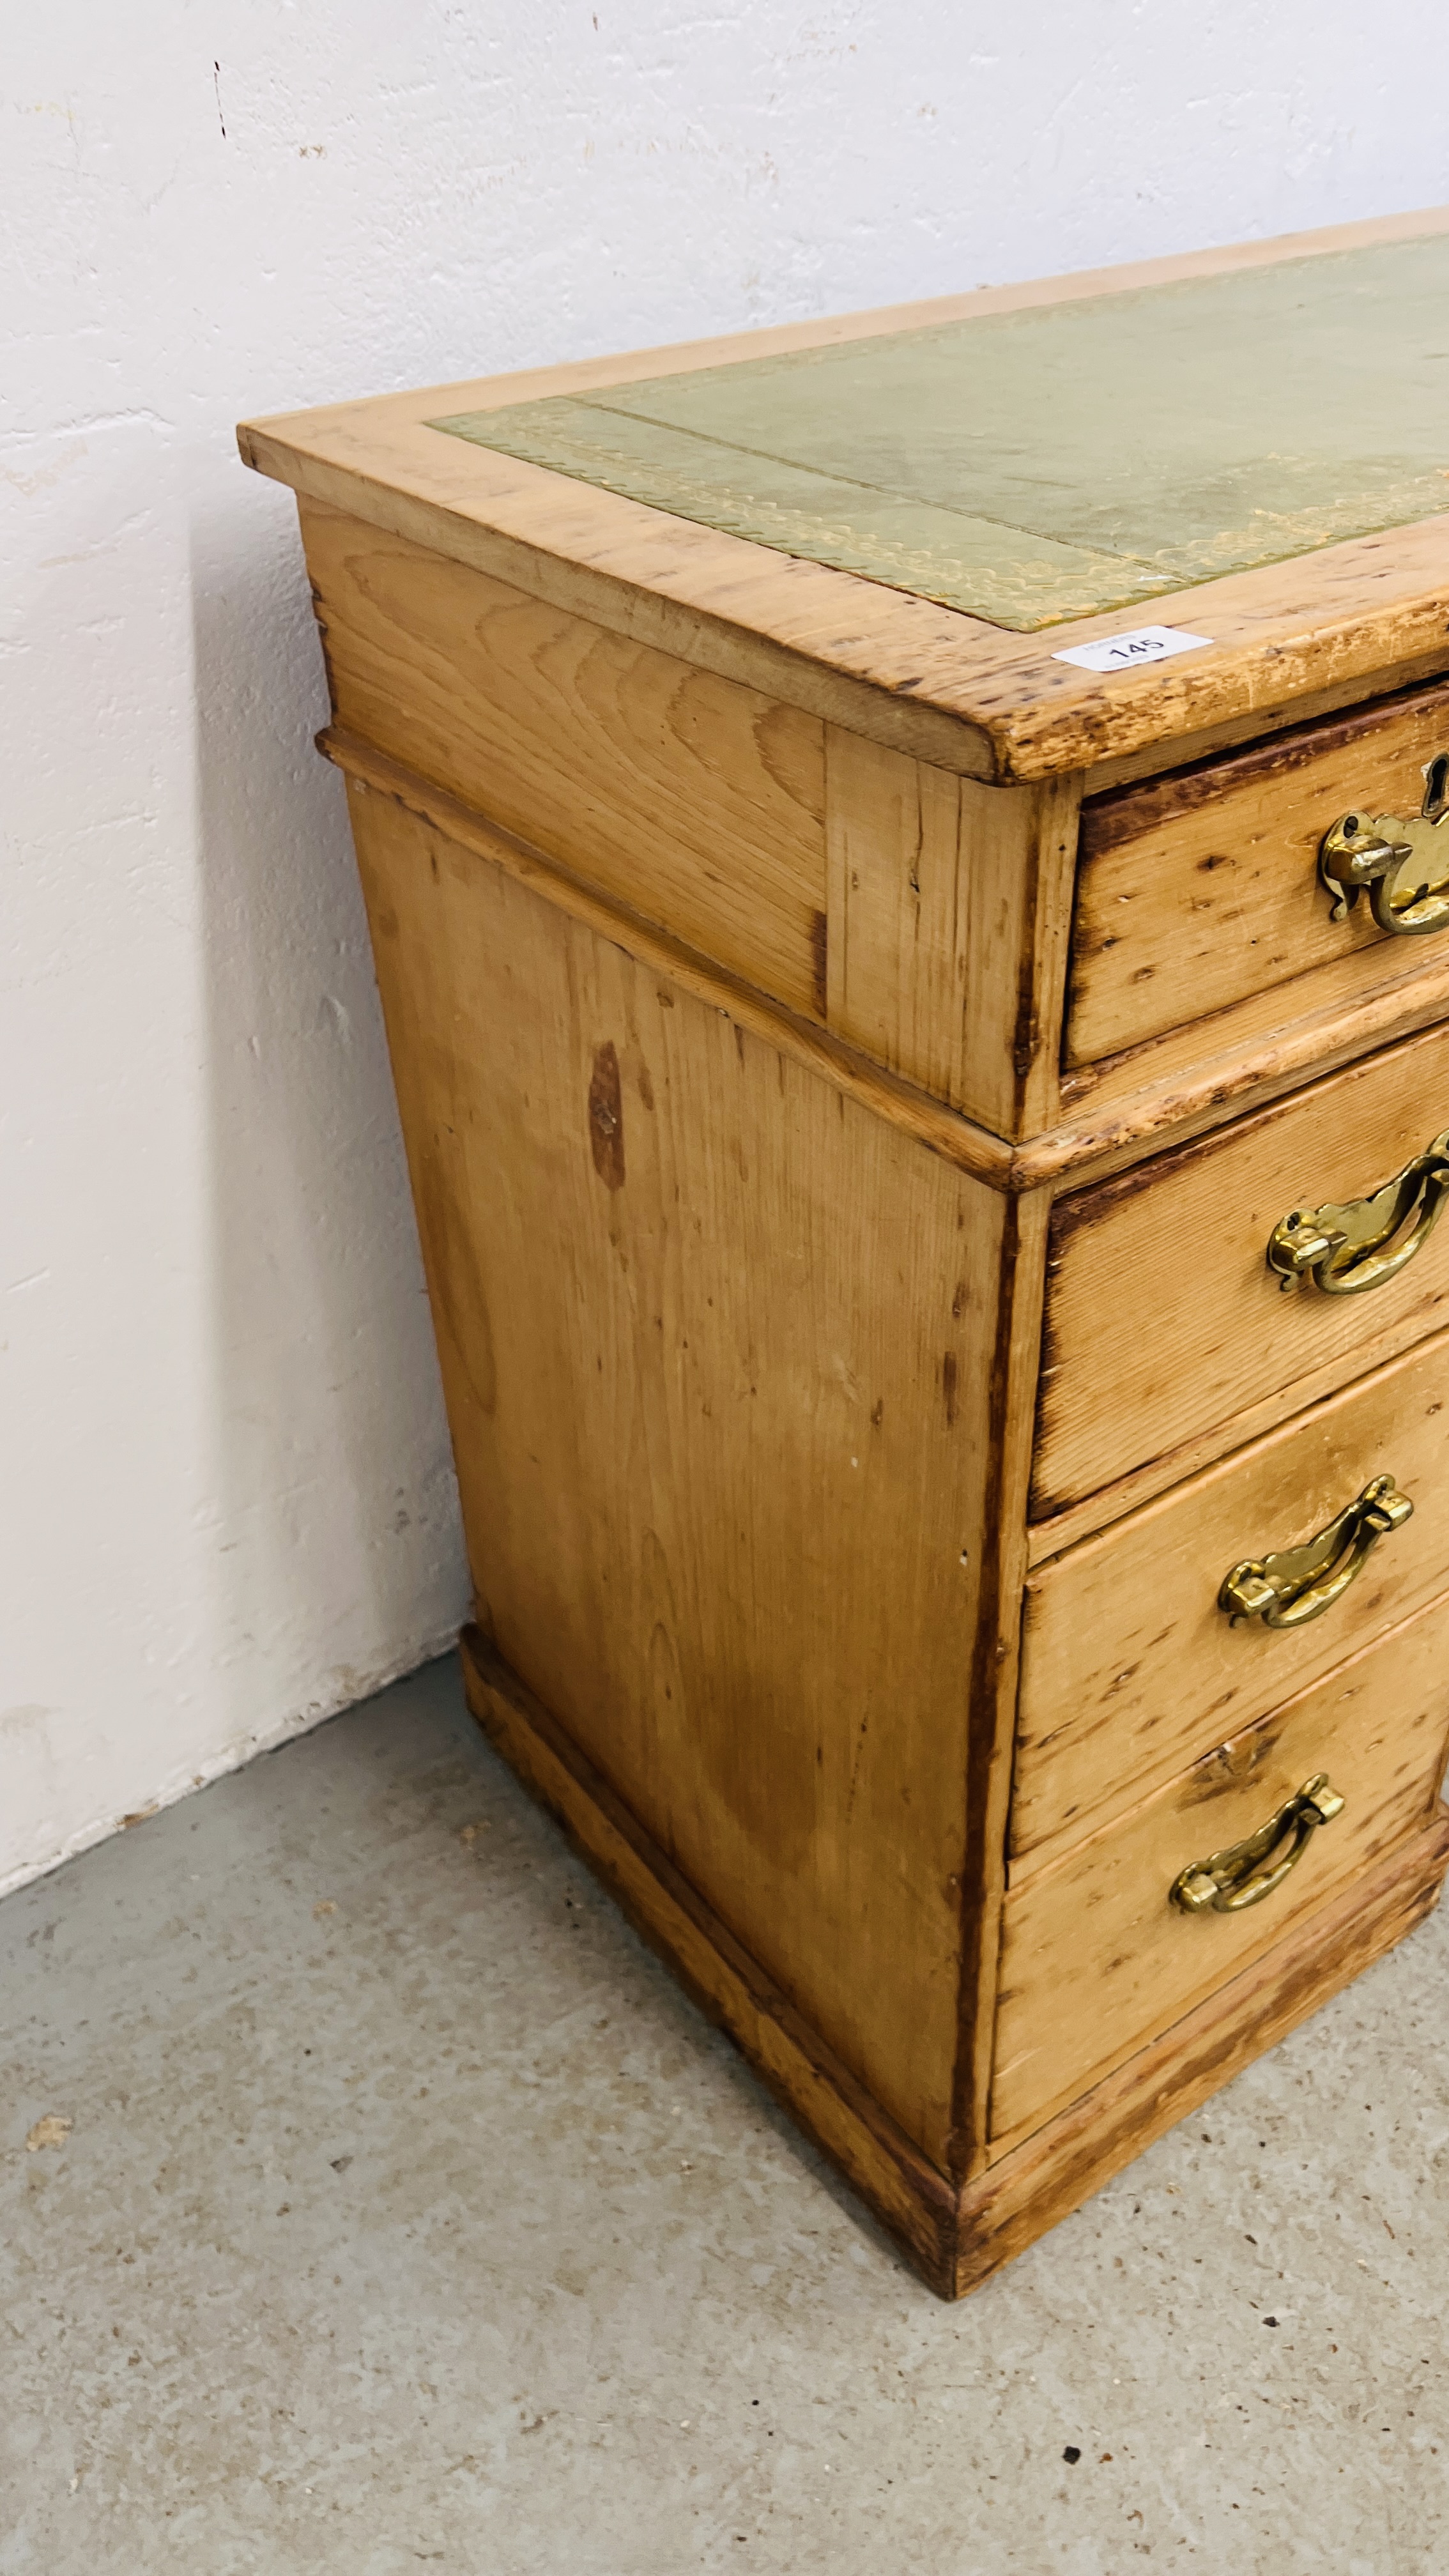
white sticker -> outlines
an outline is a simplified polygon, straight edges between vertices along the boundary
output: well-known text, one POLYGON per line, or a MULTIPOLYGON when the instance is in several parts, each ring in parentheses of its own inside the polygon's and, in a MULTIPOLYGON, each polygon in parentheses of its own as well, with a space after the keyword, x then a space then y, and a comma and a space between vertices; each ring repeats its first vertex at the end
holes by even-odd
POLYGON ((1152 625, 1056 653, 1051 657, 1094 672, 1109 672, 1152 663, 1210 645, 1213 639, 1164 626, 1152 625))

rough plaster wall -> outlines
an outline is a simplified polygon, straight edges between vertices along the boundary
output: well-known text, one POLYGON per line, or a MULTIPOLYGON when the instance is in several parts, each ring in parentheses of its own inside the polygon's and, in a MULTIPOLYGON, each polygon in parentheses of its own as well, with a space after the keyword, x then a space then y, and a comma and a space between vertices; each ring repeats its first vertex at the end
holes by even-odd
POLYGON ((0 1677, 0 1884, 25 1876, 428 1655, 459 1622, 466 1591, 431 1339, 339 786, 309 749, 325 700, 289 496, 241 471, 231 441, 237 415, 1413 207, 1449 194, 1432 70, 1446 59, 1442 17, 1426 0, 1231 0, 1191 12, 1162 0, 1040 0, 1018 7, 876 0, 626 0, 197 0, 61 1, 8 22, 0 206, 10 407, 0 452, 6 833, 0 1284, 5 1535, 0 1677))

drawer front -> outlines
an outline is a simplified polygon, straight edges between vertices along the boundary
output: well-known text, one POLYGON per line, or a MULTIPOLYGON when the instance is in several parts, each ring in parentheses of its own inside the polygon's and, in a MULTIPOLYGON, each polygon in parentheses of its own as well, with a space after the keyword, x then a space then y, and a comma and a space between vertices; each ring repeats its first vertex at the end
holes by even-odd
POLYGON ((1064 1833, 1078 1839, 1094 1814, 1113 1812, 1176 1774, 1210 1735, 1237 1732, 1449 1585, 1449 1333, 1440 1332, 1414 1351, 1040 1569, 1026 1589, 1011 1849, 1020 1856, 1064 1833), (1413 1504, 1412 1517, 1371 1540, 1349 1584, 1325 1611, 1301 1626, 1268 1627, 1259 1616, 1234 1619, 1217 1605, 1221 1582, 1239 1562, 1299 1548, 1325 1530, 1374 1478, 1391 1474, 1413 1504))
POLYGON ((1265 1260, 1269 1236, 1291 1211, 1363 1198, 1381 1187, 1449 1125, 1449 1031, 1443 1028, 1390 1049, 1253 1116, 1058 1203, 1052 1223, 1032 1514, 1038 1522, 1220 1424, 1228 1446, 1235 1415, 1270 1398, 1291 1410, 1295 1383, 1350 1378, 1449 1319, 1449 1219, 1438 1226, 1400 1272, 1362 1295, 1325 1295, 1308 1285, 1286 1294, 1265 1260))
POLYGON ((1226 1743, 1101 1833, 1008 1892, 1005 1902, 992 2103, 992 2134, 1000 2140, 1036 2125, 1249 1966, 1292 1925, 1373 1865, 1432 1815, 1442 1773, 1449 1714, 1449 1599, 1441 1597, 1353 1661, 1226 1743), (1179 1872, 1255 1832, 1310 1778, 1322 1771, 1345 1802, 1342 1814, 1312 1835, 1297 1867, 1267 1900, 1242 1913, 1182 1913, 1168 1898, 1179 1872))
POLYGON ((1340 922, 1317 872, 1319 846, 1330 826, 1351 810, 1417 817, 1425 796, 1424 770, 1449 747, 1449 687, 1440 684, 1309 727, 1188 771, 1089 801, 1082 813, 1067 1032, 1067 1064, 1092 1063, 1273 987, 1311 968, 1342 963, 1346 1003, 1380 962, 1359 955, 1392 937, 1378 928, 1364 894, 1340 922))

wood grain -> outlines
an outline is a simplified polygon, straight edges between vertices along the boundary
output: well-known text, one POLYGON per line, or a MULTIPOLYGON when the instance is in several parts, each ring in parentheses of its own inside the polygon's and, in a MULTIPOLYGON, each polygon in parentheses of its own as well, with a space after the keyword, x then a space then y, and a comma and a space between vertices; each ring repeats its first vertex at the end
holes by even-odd
POLYGON ((302 519, 338 728, 395 760, 804 1016, 823 1021, 895 1071, 1009 1138, 1053 1113, 1077 801, 1071 788, 992 790, 932 768, 593 625, 404 541, 308 503, 302 519))
POLYGON ((1390 695, 1440 679, 1449 668, 1443 637, 1415 656, 1397 657, 1391 673, 1378 678, 1359 674, 1298 695, 1290 705, 1245 710, 1233 719, 1216 723, 1201 734, 1179 736, 1168 753, 1160 746, 1148 746, 1098 763, 1091 774, 1094 796, 1194 765, 1201 760, 1216 759, 1249 743, 1270 740, 1299 726, 1337 714, 1368 699, 1379 701, 1390 695))
MULTIPOLYGON (((975 1177, 1011 1194, 1047 1189, 1083 1171, 1113 1173, 1165 1133, 1188 1136, 1222 1123, 1226 1111, 1257 1094, 1280 1095, 1306 1070, 1325 1070, 1449 1012, 1449 962, 1404 965, 1401 941, 1379 951, 1387 968, 1372 990, 1346 1012, 1334 1005, 1282 1026, 1268 1044, 1262 1038, 1276 1005, 1262 999, 1244 1011, 1241 1042, 1197 1065, 1186 1080, 1126 1080, 1125 1068, 1152 1067, 1159 1054, 1152 1046, 1123 1061, 1125 1075, 1091 1095, 1104 1111, 1013 1145, 936 1101, 814 1023, 773 1004, 758 989, 636 913, 620 898, 602 896, 563 866, 356 736, 336 727, 318 737, 318 747, 351 777, 393 797, 453 838, 548 894, 550 899, 748 1026, 975 1177)), ((1120 1507, 1125 1510, 1159 1487, 1151 1473, 1120 1507)), ((1191 1473, 1203 1458, 1185 1449, 1179 1473, 1191 1473)), ((1051 1533, 1042 1533, 1037 1552, 1066 1543, 1051 1533)), ((1165 1042, 1175 1062, 1192 1054, 1179 1042, 1165 1042)), ((1235 1019, 1225 1012, 1211 1025, 1216 1031, 1235 1019)), ((1082 1526, 1097 1525, 1092 1506, 1082 1526)))
POLYGON ((1059 648, 1121 630, 1120 612, 1023 638, 823 566, 797 560, 447 437, 426 426, 433 417, 675 369, 953 317, 1005 310, 1442 231, 1449 214, 1433 212, 1235 249, 808 326, 791 335, 761 335, 450 386, 241 425, 243 460, 306 495, 484 570, 532 595, 941 765, 1005 783, 1081 770, 1157 747, 1168 766, 1175 742, 1350 682, 1392 688, 1398 668, 1446 650, 1449 591, 1439 518, 1161 599, 1155 618, 1214 636, 1215 650, 1136 673, 1095 676, 1053 658, 1059 648))
POLYGON ((966 2295, 1076 2206, 1137 2154, 1419 1924, 1437 1899, 1449 1849, 1449 1822, 1435 1820, 1356 1885, 1313 1912, 1254 1964, 1023 2142, 999 2144, 991 2164, 957 2194, 888 2122, 615 1797, 608 1784, 504 1666, 476 1629, 462 1639, 469 1704, 491 1739, 710 2018, 722 2024, 772 2092, 848 2178, 930 2286, 946 2297, 966 2295))
POLYGON ((1004 1203, 761 1041, 393 804, 354 797, 354 821, 420 1223, 481 1622, 502 1653, 708 1903, 902 2130, 938 2165, 949 2159, 967 1821, 968 1684, 990 1508, 990 1415, 1004 1203))
POLYGON ((1061 1084, 1061 1125, 1033 1141, 1025 1154, 1044 1178, 1057 1177, 1089 1161, 1123 1157, 1169 1126, 1187 1134, 1254 1100, 1268 1098, 1308 1073, 1331 1070, 1352 1056, 1442 1018, 1449 1003, 1449 943, 1387 937, 1352 955, 1174 1030, 1122 1055, 1065 1072, 1061 1084))
POLYGON ((1004 1914, 991 2125, 997 2138, 1026 2133, 1281 1940, 1285 1931, 1373 1869, 1429 1820, 1437 1803, 1449 1728, 1449 1601, 1441 1598, 1251 1728, 1233 1735, 1152 1797, 1007 1893, 1004 1914), (1315 1834, 1298 1867, 1270 1899, 1243 1914, 1186 1916, 1168 1902, 1168 1890, 1182 1868, 1257 1831, 1308 1777, 1325 1770, 1346 1803, 1342 1815, 1315 1834))
POLYGON ((1337 968, 1345 1001, 1364 979, 1360 953, 1394 943, 1376 927, 1366 897, 1338 924, 1317 874, 1317 853, 1325 831, 1344 811, 1419 813, 1425 764, 1449 746, 1449 690, 1441 686, 1380 702, 1161 780, 1091 800, 1083 809, 1066 1046, 1069 1065, 1117 1053, 1320 967, 1337 968))
MULTIPOLYGON (((299 491, 377 960, 463 1498, 479 1625, 466 1650, 474 1710, 638 1921, 940 2288, 970 2286, 1417 1918, 1434 1896, 1449 1840, 1429 1805, 1449 1702, 1433 1680, 1449 1614, 1435 1377, 1449 1362, 1449 1233, 1373 1299, 1281 1298, 1262 1265, 1269 1229, 1291 1206, 1372 1189, 1449 1121, 1449 1026, 1449 971, 1434 946, 1351 936, 1290 942, 1308 796, 1392 804, 1449 697, 1449 580, 1441 518, 1207 585, 1153 607, 1215 643, 1162 668, 1101 679, 1053 658, 1121 615, 1027 637, 675 518, 429 430, 445 412, 1148 282, 1120 274, 331 410, 242 432, 243 454, 299 491), (1294 1640, 1228 1630, 1208 1600, 1231 1560, 1306 1535, 1382 1467, 1411 1487, 1417 1508, 1331 1618, 1294 1640), (1162 1916, 1165 1879, 1329 1762, 1351 1800, 1278 1904, 1228 1927, 1162 1916), (1062 1046, 1078 808, 1089 789, 1073 1028, 1062 1046)), ((1449 227, 1449 214, 1227 255, 1226 268, 1449 227)))
POLYGON ((1011 1195, 1015 1162, 1011 1146, 905 1082, 819 1026, 771 1001, 753 986, 634 912, 622 900, 602 895, 549 857, 355 736, 333 727, 318 737, 318 747, 360 791, 381 794, 452 841, 513 877, 712 1008, 724 1011, 744 1028, 965 1173, 1011 1195))
POLYGON ((1000 2141, 990 2169, 963 2192, 958 2216, 957 2295, 965 2295, 1037 2239, 1163 2134, 1200 2105, 1417 1927, 1438 1901, 1449 1851, 1449 1821, 1441 1811, 1427 1829, 1411 1837, 1383 1866, 1308 1917, 1244 1974, 1234 1979, 1024 2141, 1000 2141))
POLYGON ((769 2088, 860 2192, 930 2285, 949 2297, 954 2289, 955 2191, 889 2120, 799 2015, 623 1804, 602 1775, 503 1663, 481 1630, 470 1626, 461 1639, 465 1687, 472 1712, 497 1749, 559 1824, 652 1948, 664 1958, 706 2014, 725 2029, 769 2088))
POLYGON ((1228 1447, 1234 1416, 1342 1359, 1348 1369, 1367 1341, 1389 1330, 1413 1340, 1442 1323, 1449 1294, 1449 1230, 1438 1230, 1401 1275, 1366 1296, 1327 1299, 1308 1289, 1285 1295, 1264 1260, 1271 1229, 1293 1209, 1368 1195, 1392 1177, 1449 1122, 1449 1032, 1440 1029, 1407 1041, 1210 1136, 1059 1201, 1054 1211, 1032 1512, 1039 1521, 1217 1424, 1228 1447))
POLYGON ((825 872, 823 728, 817 719, 558 610, 482 574, 313 504, 303 506, 303 530, 337 722, 531 841, 575 872, 801 1011, 822 1019, 825 872))
POLYGON ((1445 1406, 1449 1391, 1449 1337, 1440 1332, 1400 1359, 1042 1568, 1027 1585, 1011 1840, 1013 1853, 1037 1863, 1056 1838, 1079 1839, 1093 1814, 1144 1793, 1179 1770, 1212 1733, 1234 1733, 1449 1586, 1449 1481, 1445 1406), (1375 1547, 1357 1580, 1330 1612, 1299 1630, 1269 1631, 1259 1622, 1232 1623, 1216 1605, 1220 1583, 1235 1563, 1303 1543, 1329 1524, 1373 1476, 1391 1472, 1415 1505, 1413 1518, 1375 1547))
POLYGON ((1076 835, 1076 782, 1048 789, 992 790, 866 739, 831 726, 825 739, 828 874, 828 1021, 843 1037, 1000 1135, 1015 1138, 1049 1122, 1057 1105, 1057 1046, 1076 835))
POLYGON ((1028 1558, 1032 1568, 1042 1565, 1099 1531, 1114 1525, 1175 1486, 1197 1476, 1224 1455, 1247 1446, 1293 1416, 1329 1398, 1345 1386, 1384 1367, 1420 1338, 1416 1318, 1409 1318, 1366 1340, 1355 1353, 1337 1353, 1323 1366, 1235 1415, 1226 1433, 1221 1425, 1210 1425, 1132 1473, 1067 1508, 1053 1518, 1029 1525, 1028 1558))
POLYGON ((1022 1592, 1026 1567, 1026 1506, 1032 1451, 1032 1422, 1039 1357, 1048 1201, 1040 1194, 1008 1202, 1001 1244, 996 1349, 991 1375, 987 1490, 991 1499, 982 1564, 971 1678, 966 1860, 961 1891, 961 2030, 953 2095, 952 2168, 968 2176, 981 2170, 989 2156, 989 2109, 1012 1761, 1018 1692, 1022 1592))
POLYGON ((931 2287, 947 2298, 966 2295, 1104 2184, 1113 2174, 1417 1926, 1436 1903, 1449 1851, 1449 1823, 1440 1816, 1359 1883, 1315 1910, 1254 1964, 1023 2142, 998 2142, 991 2164, 957 2192, 896 2131, 621 1804, 606 1782, 474 1629, 463 1633, 463 1663, 470 1706, 490 1738, 708 2016, 723 2026, 773 2094, 844 2173, 931 2287))

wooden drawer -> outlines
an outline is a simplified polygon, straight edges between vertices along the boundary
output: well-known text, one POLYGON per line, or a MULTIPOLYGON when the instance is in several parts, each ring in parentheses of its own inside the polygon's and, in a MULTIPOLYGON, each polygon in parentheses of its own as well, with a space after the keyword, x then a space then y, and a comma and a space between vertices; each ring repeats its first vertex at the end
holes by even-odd
POLYGON ((1212 1732, 1238 1731, 1449 1585, 1449 1333, 1443 1333, 1158 1501, 1040 1568, 1027 1587, 1011 1834, 1012 1853, 1021 1857, 1063 1835, 1079 1839, 1092 1816, 1118 1809, 1176 1774, 1212 1732), (1329 1610, 1299 1629, 1268 1629, 1257 1618, 1233 1622, 1216 1604, 1222 1579, 1241 1560, 1299 1546, 1325 1528, 1372 1478, 1390 1472, 1414 1504, 1412 1519, 1377 1541, 1353 1582, 1329 1610))
POLYGON ((1070 1067, 1098 1060, 1269 989, 1313 967, 1341 965, 1344 1002, 1351 1001, 1377 962, 1361 954, 1384 943, 1365 898, 1339 923, 1317 874, 1318 847, 1327 829, 1349 809, 1417 816, 1424 796, 1423 769, 1449 746, 1449 689, 1442 684, 1376 703, 1169 776, 1090 800, 1083 807, 1065 1056, 1070 1067))
POLYGON ((1434 1328, 1449 1310, 1449 1222, 1442 1223, 1402 1272, 1364 1295, 1325 1296, 1308 1286, 1286 1295, 1265 1261, 1273 1227, 1294 1209, 1357 1199, 1383 1185, 1449 1124, 1449 1030, 1441 1028, 1371 1058, 1253 1116, 1060 1202, 1052 1219, 1032 1513, 1037 1523, 1220 1424, 1228 1446, 1234 1416, 1271 1399, 1290 1412, 1295 1384, 1314 1379, 1313 1394, 1345 1380, 1434 1328))
POLYGON ((1247 1967, 1293 1924, 1373 1864, 1431 1814, 1442 1773, 1449 1712, 1449 1601, 1442 1596, 1364 1653, 1208 1755, 1132 1811, 1006 1895, 990 2126, 998 2141, 1035 2125, 1247 1967), (1313 1774, 1325 1770, 1346 1803, 1342 1815, 1314 1835, 1299 1865, 1275 1895, 1243 1914, 1182 1914, 1168 1899, 1179 1871, 1252 1833, 1313 1774))

